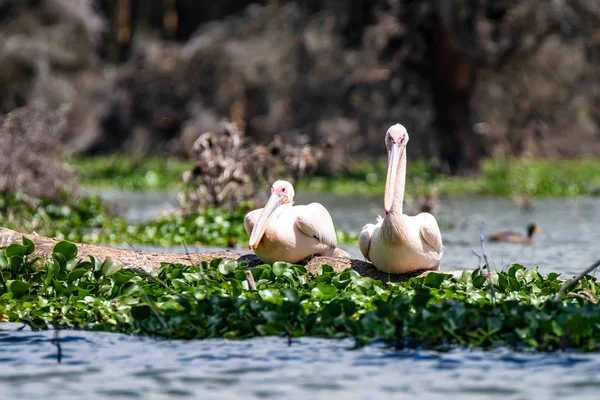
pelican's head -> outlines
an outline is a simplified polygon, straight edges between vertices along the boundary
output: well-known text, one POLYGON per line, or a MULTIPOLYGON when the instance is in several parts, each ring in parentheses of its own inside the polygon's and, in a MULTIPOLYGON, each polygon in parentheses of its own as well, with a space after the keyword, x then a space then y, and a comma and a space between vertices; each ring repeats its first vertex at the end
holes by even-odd
POLYGON ((295 194, 292 184, 283 180, 275 181, 271 188, 271 195, 254 226, 249 241, 249 249, 255 248, 259 243, 266 229, 268 221, 279 207, 285 204, 292 204, 295 194))
POLYGON ((405 150, 407 144, 409 140, 409 136, 405 127, 400 124, 395 124, 388 129, 385 136, 385 142, 388 152, 388 166, 384 199, 384 207, 387 215, 392 207, 394 198, 397 172, 400 164, 400 160, 405 150))

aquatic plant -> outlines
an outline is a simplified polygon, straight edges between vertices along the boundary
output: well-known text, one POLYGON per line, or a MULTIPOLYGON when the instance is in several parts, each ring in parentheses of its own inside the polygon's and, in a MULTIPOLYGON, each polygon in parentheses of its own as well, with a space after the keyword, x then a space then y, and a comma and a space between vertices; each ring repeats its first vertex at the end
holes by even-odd
POLYGON ((50 259, 34 257, 34 243, 24 238, 22 242, 11 244, 0 256, 0 317, 3 321, 22 322, 36 329, 48 329, 49 322, 61 329, 83 329, 153 335, 171 338, 241 338, 270 335, 289 337, 312 336, 332 338, 354 337, 359 345, 378 338, 396 347, 446 349, 453 346, 475 346, 484 348, 507 345, 515 348, 545 351, 572 348, 588 351, 598 351, 600 336, 600 310, 596 304, 600 290, 595 277, 587 276, 576 284, 559 302, 552 299, 563 283, 554 272, 543 277, 537 270, 514 265, 508 271, 492 274, 497 301, 492 302, 487 280, 477 271, 465 271, 459 276, 442 273, 433 273, 401 283, 384 284, 380 281, 362 276, 350 269, 337 273, 328 265, 323 265, 317 275, 310 274, 303 266, 279 262, 269 265, 260 265, 248 270, 246 265, 234 261, 217 259, 197 265, 163 264, 155 278, 146 272, 123 268, 108 259, 77 259, 77 246, 67 242, 57 243, 50 259))
MULTIPOLYGON (((35 232, 39 235, 93 244, 142 244, 162 246, 181 246, 183 242, 193 245, 228 246, 247 243, 248 238, 243 225, 245 215, 250 209, 249 203, 243 203, 234 211, 217 208, 206 208, 192 213, 167 215, 145 223, 131 225, 123 219, 111 215, 98 197, 79 197, 69 205, 56 205, 52 201, 30 197, 22 193, 0 192, 0 226, 23 232, 35 232)), ((337 229, 337 235, 339 244, 353 244, 357 242, 357 235, 337 229)))

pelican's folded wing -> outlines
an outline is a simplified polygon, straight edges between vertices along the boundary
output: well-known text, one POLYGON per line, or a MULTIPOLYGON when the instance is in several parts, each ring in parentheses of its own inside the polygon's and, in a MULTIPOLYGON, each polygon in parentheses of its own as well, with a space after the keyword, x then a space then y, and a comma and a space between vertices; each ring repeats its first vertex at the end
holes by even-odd
POLYGON ((441 234, 439 227, 436 220, 432 215, 427 213, 422 214, 422 224, 420 230, 421 235, 424 241, 436 251, 436 252, 441 254, 443 249, 441 234))
POLYGON ((370 245, 373 235, 374 230, 376 226, 373 224, 366 224, 363 228, 359 236, 359 248, 361 252, 366 259, 370 261, 369 257, 369 253, 370 245))
POLYGON ((325 207, 319 203, 312 203, 302 208, 304 208, 298 215, 296 219, 296 223, 299 230, 306 235, 310 237, 314 237, 322 243, 330 247, 337 247, 337 237, 331 216, 325 207))

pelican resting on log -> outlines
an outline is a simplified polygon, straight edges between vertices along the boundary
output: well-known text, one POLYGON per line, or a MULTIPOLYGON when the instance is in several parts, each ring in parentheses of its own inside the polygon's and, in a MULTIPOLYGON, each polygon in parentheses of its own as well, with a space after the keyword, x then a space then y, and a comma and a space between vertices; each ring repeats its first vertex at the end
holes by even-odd
POLYGON ((395 274, 403 274, 420 270, 439 270, 443 250, 441 234, 436 219, 430 213, 421 213, 413 217, 403 214, 403 205, 405 186, 407 155, 405 150, 409 140, 409 136, 404 126, 397 124, 389 128, 385 136, 385 143, 388 150, 388 166, 384 199, 384 206, 386 214, 384 218, 379 217, 376 224, 367 224, 362 230, 359 237, 359 247, 365 258, 373 263, 378 270, 395 274))
POLYGON ((264 262, 269 263, 280 261, 295 263, 308 259, 313 256, 350 257, 350 255, 341 249, 337 248, 337 237, 332 219, 326 208, 318 202, 302 206, 293 206, 295 192, 290 182, 280 180, 273 183, 270 197, 264 208, 251 211, 245 216, 244 225, 246 232, 250 235, 249 244, 249 249, 253 250, 257 257, 264 262))

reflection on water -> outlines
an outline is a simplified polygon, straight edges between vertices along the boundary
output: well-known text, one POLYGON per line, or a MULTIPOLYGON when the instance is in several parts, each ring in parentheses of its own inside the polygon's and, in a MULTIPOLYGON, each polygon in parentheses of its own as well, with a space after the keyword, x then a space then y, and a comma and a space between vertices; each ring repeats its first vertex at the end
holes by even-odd
MULTIPOLYGON (((525 233, 527 223, 536 222, 544 231, 536 236, 536 244, 526 244, 488 243, 487 250, 490 261, 497 270, 505 269, 511 263, 518 262, 529 268, 539 266, 542 273, 559 272, 568 275, 576 274, 600 257, 597 245, 600 241, 600 198, 554 199, 537 199, 535 211, 526 214, 510 199, 487 197, 466 197, 441 200, 440 211, 436 216, 441 226, 445 250, 441 269, 475 268, 478 260, 472 253, 473 249, 480 253, 479 234, 480 221, 485 221, 485 235, 508 230, 525 233)), ((348 231, 358 232, 367 223, 373 223, 382 212, 382 199, 378 197, 352 196, 339 196, 328 194, 298 193, 296 204, 305 204, 316 201, 321 203, 330 211, 336 225, 348 231)), ((176 193, 139 193, 112 191, 101 191, 101 195, 117 204, 124 217, 136 222, 152 218, 165 210, 171 209, 177 205, 176 193)), ((356 257, 362 259, 358 246, 343 246, 356 257)), ((196 248, 197 251, 215 250, 215 248, 196 248)), ((140 248, 160 250, 160 248, 146 246, 140 248)), ((180 248, 162 249, 183 252, 180 248)))
POLYGON ((14 332, 16 324, 0 324, 0 363, 0 389, 4 398, 80 399, 85 398, 166 398, 239 399, 266 398, 318 399, 340 398, 349 399, 401 398, 462 399, 537 399, 596 398, 600 385, 600 355, 554 354, 524 354, 501 350, 486 352, 461 349, 445 353, 425 351, 394 351, 375 343, 359 350, 351 350, 352 340, 331 340, 308 338, 295 339, 288 348, 286 339, 266 338, 238 341, 219 339, 200 341, 166 341, 104 333, 64 331, 60 334, 64 360, 57 366, 56 347, 52 344, 53 332, 14 332))

